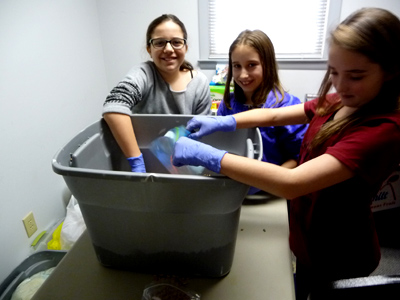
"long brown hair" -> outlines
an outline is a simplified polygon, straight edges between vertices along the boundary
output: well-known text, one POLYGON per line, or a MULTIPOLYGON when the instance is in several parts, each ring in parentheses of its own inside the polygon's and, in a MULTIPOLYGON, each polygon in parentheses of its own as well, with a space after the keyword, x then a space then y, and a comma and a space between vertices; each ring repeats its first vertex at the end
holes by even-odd
MULTIPOLYGON (((365 118, 373 114, 393 112, 400 109, 400 20, 393 14, 386 10, 378 8, 363 8, 353 13, 347 18, 331 33, 330 42, 347 50, 356 52, 364 55, 369 58, 372 62, 379 64, 389 79, 383 84, 378 96, 348 117, 326 123, 314 138, 310 146, 313 148, 322 144, 334 134, 339 133, 347 127, 358 124, 365 118)), ((325 115, 336 111, 343 106, 340 103, 334 106, 330 106, 326 105, 327 96, 332 86, 330 75, 331 70, 328 68, 319 91, 319 98, 317 106, 317 113, 320 115, 325 115)))
MULTIPOLYGON (((179 18, 172 14, 164 14, 154 19, 149 25, 146 34, 146 44, 149 49, 150 45, 151 47, 150 40, 154 31, 156 27, 165 22, 170 21, 171 21, 177 24, 181 29, 183 33, 183 37, 186 41, 188 37, 188 35, 185 26, 181 20, 179 18)), ((193 65, 189 62, 185 60, 184 61, 180 67, 180 70, 194 70, 193 65)))
MULTIPOLYGON (((284 90, 279 80, 277 63, 276 61, 274 48, 272 42, 266 34, 260 30, 243 30, 231 45, 229 51, 229 64, 227 78, 227 86, 224 93, 224 102, 227 108, 231 108, 230 103, 230 92, 229 85, 233 77, 232 52, 240 45, 246 45, 252 47, 259 55, 263 71, 263 81, 253 94, 252 99, 253 105, 257 106, 265 102, 270 91, 273 90, 275 94, 277 101, 281 101, 284 97, 284 90), (278 97, 278 91, 281 95, 281 98, 278 97)), ((242 88, 234 81, 234 95, 236 100, 243 103, 247 101, 242 88)))

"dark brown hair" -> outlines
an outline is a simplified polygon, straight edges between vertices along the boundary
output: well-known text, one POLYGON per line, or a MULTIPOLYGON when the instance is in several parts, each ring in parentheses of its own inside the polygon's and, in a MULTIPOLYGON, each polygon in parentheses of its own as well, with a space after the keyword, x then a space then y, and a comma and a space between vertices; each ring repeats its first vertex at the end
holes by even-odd
MULTIPOLYGON (((230 92, 229 85, 233 77, 232 52, 240 45, 246 45, 252 47, 259 55, 263 71, 263 80, 261 84, 252 95, 252 101, 254 106, 257 106, 265 102, 270 91, 274 90, 277 101, 281 101, 284 97, 284 91, 279 80, 277 63, 276 61, 274 48, 272 43, 268 36, 262 30, 246 30, 241 32, 231 45, 229 51, 229 64, 227 78, 227 86, 224 93, 224 102, 226 107, 230 108, 230 92), (281 98, 278 100, 277 92, 281 93, 281 98)), ((243 90, 235 81, 234 84, 234 96, 237 101, 244 103, 246 100, 243 90)))
MULTIPOLYGON (((181 29, 183 33, 183 37, 186 41, 188 37, 187 32, 185 26, 181 20, 179 18, 172 14, 164 14, 154 19, 149 25, 146 34, 146 43, 147 47, 151 47, 150 40, 154 31, 156 27, 165 22, 170 21, 171 21, 177 24, 181 29)), ((180 66, 180 70, 194 70, 193 65, 189 62, 185 60, 184 60, 183 64, 180 66)))

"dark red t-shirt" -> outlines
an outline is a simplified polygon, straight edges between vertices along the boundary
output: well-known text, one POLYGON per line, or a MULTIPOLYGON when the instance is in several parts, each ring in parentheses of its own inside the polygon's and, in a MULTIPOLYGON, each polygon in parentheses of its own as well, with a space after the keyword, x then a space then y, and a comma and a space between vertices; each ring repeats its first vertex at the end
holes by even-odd
MULTIPOLYGON (((304 137, 299 159, 299 165, 325 153, 332 155, 339 160, 355 173, 355 177, 330 187, 292 200, 290 206, 290 245, 293 252, 300 262, 311 267, 322 275, 328 275, 333 279, 366 276, 376 268, 380 259, 379 244, 370 207, 371 201, 378 191, 383 182, 400 162, 400 113, 395 113, 372 116, 364 120, 358 125, 347 128, 340 135, 334 135, 319 148, 312 151, 308 151, 308 145, 324 123, 328 121, 333 113, 320 117, 316 112, 317 99, 305 103, 305 113, 311 121, 307 132, 304 137)), ((340 100, 333 93, 328 99, 333 104, 340 100)))

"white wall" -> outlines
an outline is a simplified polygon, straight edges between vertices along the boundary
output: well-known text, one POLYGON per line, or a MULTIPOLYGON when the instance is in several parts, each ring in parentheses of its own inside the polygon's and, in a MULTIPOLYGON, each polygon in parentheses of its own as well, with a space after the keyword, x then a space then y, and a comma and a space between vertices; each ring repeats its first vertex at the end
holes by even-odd
MULTIPOLYGON (((325 71, 319 70, 279 70, 280 78, 285 89, 297 96, 303 101, 306 93, 317 93, 321 82, 325 74, 325 71)), ((388 10, 400 17, 400 0, 342 0, 342 4, 340 20, 341 22, 354 11, 363 7, 380 7, 388 10)))
POLYGON ((57 1, 35 0, 1 0, 0 8, 0 166, 0 283, 29 253, 30 245, 37 234, 64 216, 65 185, 63 179, 52 171, 51 161, 56 151, 80 130, 101 117, 102 104, 107 90, 103 56, 100 38, 96 0, 61 0, 57 1), (28 239, 21 219, 32 210, 38 225, 38 232, 28 239))
MULTIPOLYGON (((64 202, 67 198, 64 180, 51 170, 51 160, 57 150, 80 130, 100 117, 103 102, 109 90, 123 77, 130 67, 149 58, 145 50, 145 32, 149 23, 163 13, 175 13, 186 25, 189 35, 189 50, 187 58, 196 66, 199 54, 197 0, 178 0, 170 1, 148 0, 144 1, 134 0, 1 0, 0 5, 0 109, 2 115, 0 119, 0 240, 0 283, 29 253, 29 246, 35 237, 27 238, 21 219, 30 211, 34 212, 40 232, 65 215, 64 202)), ((281 70, 282 83, 289 91, 302 99, 305 93, 313 93, 317 91, 325 71, 297 70, 281 70)), ((355 10, 364 6, 376 6, 386 8, 400 16, 400 0, 342 0, 342 19, 355 10)), ((214 71, 205 70, 210 79, 214 71)))
MULTIPOLYGON (((155 18, 164 13, 174 13, 185 23, 189 36, 189 50, 187 57, 192 64, 196 65, 199 56, 198 19, 197 1, 176 0, 172 6, 170 1, 160 1, 156 0, 142 1, 120 0, 111 1, 103 0, 98 0, 101 30, 104 47, 105 60, 108 82, 110 89, 123 77, 130 67, 150 58, 145 50, 145 34, 148 24, 155 18)), ((287 70, 282 69, 279 73, 285 89, 303 100, 306 93, 317 93, 325 72, 324 70, 287 70)), ((400 0, 342 0, 341 20, 357 9, 368 6, 381 7, 392 11, 400 17, 400 0)), ((210 80, 215 73, 215 70, 202 70, 210 80)), ((229 24, 226 29, 229 30, 229 24)))
POLYGON ((197 1, 193 0, 182 0, 170 1, 148 0, 144 1, 134 0, 117 0, 113 1, 105 0, 97 0, 98 4, 100 24, 108 83, 110 89, 123 77, 132 66, 138 63, 151 59, 146 50, 145 36, 147 28, 151 21, 163 14, 170 13, 175 14, 184 23, 188 33, 188 44, 189 50, 186 57, 196 67, 199 56, 198 20, 197 1))
POLYGON ((378 7, 389 10, 390 11, 400 17, 400 1, 398 0, 342 0, 341 20, 343 20, 349 15, 356 10, 365 7, 378 7))

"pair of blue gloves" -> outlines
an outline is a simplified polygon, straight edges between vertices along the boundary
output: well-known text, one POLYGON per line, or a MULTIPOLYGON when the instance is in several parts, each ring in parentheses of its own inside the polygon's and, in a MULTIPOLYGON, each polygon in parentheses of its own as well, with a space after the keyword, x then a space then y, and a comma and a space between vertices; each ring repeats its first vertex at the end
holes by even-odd
MULTIPOLYGON (((227 116, 197 116, 191 119, 187 124, 186 129, 192 133, 187 137, 181 137, 175 144, 173 159, 173 164, 178 167, 185 165, 202 166, 216 173, 219 173, 221 168, 220 162, 227 151, 217 149, 209 145, 196 141, 202 137, 217 131, 227 132, 236 130, 236 119, 231 115, 227 116)), ((140 156, 127 158, 131 166, 132 172, 146 172, 142 154, 140 156)))

